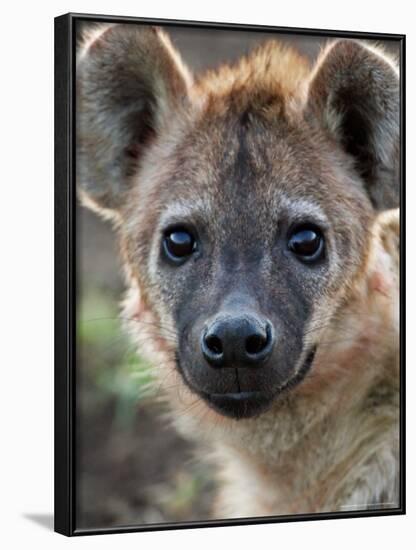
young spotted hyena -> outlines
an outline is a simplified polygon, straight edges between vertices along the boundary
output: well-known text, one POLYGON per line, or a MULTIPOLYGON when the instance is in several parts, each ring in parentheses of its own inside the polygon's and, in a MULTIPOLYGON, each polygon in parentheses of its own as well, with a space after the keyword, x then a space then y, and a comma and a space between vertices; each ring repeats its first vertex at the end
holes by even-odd
POLYGON ((129 290, 123 311, 133 337, 155 364, 179 430, 211 446, 221 481, 215 517, 237 517, 390 507, 399 505, 398 468, 399 355, 398 350, 399 80, 396 65, 381 50, 354 40, 329 42, 312 68, 302 56, 274 41, 265 43, 233 66, 224 65, 194 78, 162 30, 145 26, 114 25, 97 28, 80 49, 77 68, 77 174, 80 197, 83 203, 114 223, 119 238, 129 290))

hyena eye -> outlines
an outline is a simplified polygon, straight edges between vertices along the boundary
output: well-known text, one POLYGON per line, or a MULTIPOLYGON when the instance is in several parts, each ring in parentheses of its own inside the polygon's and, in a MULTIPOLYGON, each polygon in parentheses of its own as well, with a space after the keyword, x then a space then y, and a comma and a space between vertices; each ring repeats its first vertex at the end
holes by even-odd
POLYGON ((183 261, 195 251, 196 247, 196 241, 194 237, 187 229, 180 227, 176 228, 170 229, 165 232, 163 242, 163 250, 165 255, 168 259, 177 263, 183 261))
POLYGON ((292 232, 288 242, 288 249, 296 255, 301 260, 305 262, 315 262, 323 257, 324 249, 324 238, 321 231, 317 227, 310 225, 302 225, 304 226, 299 226, 292 232))

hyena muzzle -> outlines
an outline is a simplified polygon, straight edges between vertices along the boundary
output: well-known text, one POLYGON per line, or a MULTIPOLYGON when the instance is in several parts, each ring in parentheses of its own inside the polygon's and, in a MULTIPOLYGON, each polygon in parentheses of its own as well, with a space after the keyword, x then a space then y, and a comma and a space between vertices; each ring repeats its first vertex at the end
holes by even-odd
MULTIPOLYGON (((324 49, 313 67, 303 57, 271 40, 234 64, 193 77, 163 30, 146 26, 111 25, 95 29, 79 50, 77 69, 77 177, 80 198, 84 203, 115 223, 130 291, 124 309, 136 341, 158 364, 174 411, 198 404, 180 423, 200 438, 214 432, 215 444, 222 445, 224 463, 241 450, 250 476, 261 465, 266 484, 255 478, 265 504, 241 506, 231 495, 223 505, 229 515, 335 509, 362 498, 364 507, 376 499, 397 498, 397 441, 392 435, 397 426, 397 336, 394 309, 398 300, 397 265, 383 235, 387 211, 399 206, 399 76, 394 62, 381 50, 354 40, 333 41, 324 49), (380 464, 388 470, 384 482, 363 467, 377 451, 380 464), (370 397, 374 421, 366 423, 370 397), (354 467, 361 482, 349 478, 354 467), (324 483, 328 470, 336 481, 324 483), (343 464, 343 471, 332 472, 335 464, 343 464), (310 493, 311 478, 319 489, 310 493), (306 470, 296 473, 295 463, 306 470)), ((238 479, 233 494, 238 495, 238 479)))

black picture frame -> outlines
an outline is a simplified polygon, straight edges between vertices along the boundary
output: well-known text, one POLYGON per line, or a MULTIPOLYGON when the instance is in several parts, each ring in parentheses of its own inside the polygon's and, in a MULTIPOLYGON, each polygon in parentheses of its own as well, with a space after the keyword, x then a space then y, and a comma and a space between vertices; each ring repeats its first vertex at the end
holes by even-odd
POLYGON ((55 509, 55 531, 66 536, 71 536, 178 529, 330 519, 396 515, 405 514, 406 507, 405 474, 405 269, 405 92, 406 74, 405 70, 406 36, 401 34, 388 34, 333 30, 199 22, 69 13, 55 18, 55 387, 55 509), (78 21, 137 23, 144 25, 178 26, 185 27, 251 31, 260 33, 267 32, 340 38, 378 39, 400 41, 401 105, 401 230, 400 283, 400 506, 394 509, 338 512, 272 517, 215 520, 179 523, 170 523, 90 529, 77 529, 75 519, 75 465, 76 445, 75 441, 76 373, 75 324, 76 316, 75 289, 76 257, 75 160, 74 156, 75 142, 75 26, 78 21))

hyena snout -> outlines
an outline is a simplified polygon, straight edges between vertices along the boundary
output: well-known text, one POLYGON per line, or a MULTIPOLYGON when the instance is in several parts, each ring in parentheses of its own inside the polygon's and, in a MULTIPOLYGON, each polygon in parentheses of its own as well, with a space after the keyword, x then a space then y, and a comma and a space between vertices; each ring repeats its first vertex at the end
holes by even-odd
POLYGON ((268 320, 252 314, 232 315, 217 317, 206 325, 202 331, 201 338, 201 348, 203 356, 212 367, 219 368, 231 367, 235 368, 248 367, 256 368, 265 364, 272 354, 275 342, 275 333, 272 323, 268 320))

